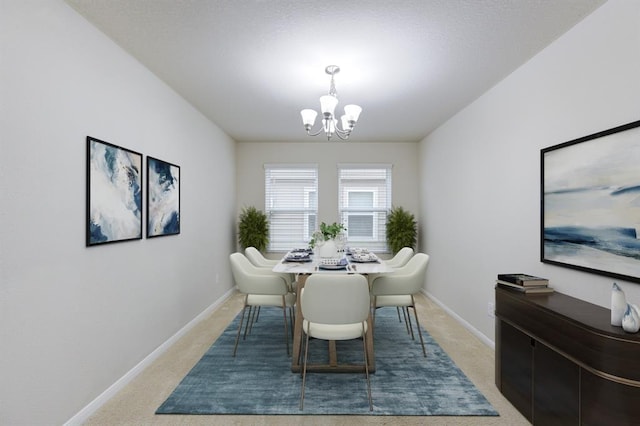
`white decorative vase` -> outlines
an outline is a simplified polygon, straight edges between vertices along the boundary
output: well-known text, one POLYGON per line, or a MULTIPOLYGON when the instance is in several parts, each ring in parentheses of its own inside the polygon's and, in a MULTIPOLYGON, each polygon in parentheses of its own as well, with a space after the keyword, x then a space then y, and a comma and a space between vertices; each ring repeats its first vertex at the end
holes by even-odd
POLYGON ((625 313, 622 319, 622 327, 625 332, 632 333, 637 333, 640 329, 640 313, 637 306, 628 303, 626 308, 625 313))
POLYGON ((625 295, 621 288, 615 283, 613 283, 611 298, 611 325, 618 326, 622 326, 622 319, 627 309, 627 304, 625 295))
POLYGON ((330 239, 325 241, 319 248, 318 253, 321 258, 335 258, 339 257, 336 245, 334 240, 330 239))

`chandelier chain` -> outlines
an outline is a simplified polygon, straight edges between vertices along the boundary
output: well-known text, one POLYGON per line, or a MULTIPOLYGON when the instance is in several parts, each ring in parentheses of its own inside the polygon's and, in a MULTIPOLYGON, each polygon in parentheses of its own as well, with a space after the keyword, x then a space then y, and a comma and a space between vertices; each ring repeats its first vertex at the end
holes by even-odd
POLYGON ((328 94, 335 97, 337 100, 337 93, 335 85, 334 77, 334 73, 331 74, 331 79, 329 92, 328 94))

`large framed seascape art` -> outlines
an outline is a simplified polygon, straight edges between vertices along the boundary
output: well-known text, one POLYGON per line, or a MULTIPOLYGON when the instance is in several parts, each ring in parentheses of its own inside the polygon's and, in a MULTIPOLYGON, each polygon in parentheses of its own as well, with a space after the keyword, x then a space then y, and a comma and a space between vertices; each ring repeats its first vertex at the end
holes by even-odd
POLYGON ((640 283, 640 120, 547 148, 541 149, 541 261, 547 263, 640 283))
POLYGON ((181 229, 180 216, 180 167, 176 165, 148 156, 147 159, 147 238, 179 234, 181 229))
POLYGON ((142 154, 89 136, 85 139, 87 143, 86 176, 86 245, 91 246, 138 239, 142 239, 142 154))

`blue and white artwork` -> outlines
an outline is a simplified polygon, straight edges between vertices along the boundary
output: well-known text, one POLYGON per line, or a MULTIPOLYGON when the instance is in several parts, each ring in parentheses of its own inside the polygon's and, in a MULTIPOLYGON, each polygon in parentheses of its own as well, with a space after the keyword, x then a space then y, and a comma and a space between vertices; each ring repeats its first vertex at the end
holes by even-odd
POLYGON ((543 261, 634 281, 640 281, 640 121, 593 136, 542 150, 543 172, 543 261))
POLYGON ((87 246, 142 238, 142 155, 137 153, 91 137, 87 137, 87 219, 86 242, 87 246))
POLYGON ((147 231, 147 237, 153 237, 176 234, 180 234, 180 167, 173 164, 150 157, 147 157, 147 231))

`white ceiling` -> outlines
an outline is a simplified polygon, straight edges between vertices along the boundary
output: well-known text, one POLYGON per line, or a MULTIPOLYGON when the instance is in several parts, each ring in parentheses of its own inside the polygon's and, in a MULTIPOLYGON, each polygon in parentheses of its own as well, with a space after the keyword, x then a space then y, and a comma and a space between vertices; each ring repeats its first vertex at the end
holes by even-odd
POLYGON ((307 141, 299 113, 302 108, 319 109, 318 98, 328 91, 330 78, 324 71, 327 65, 336 64, 342 68, 336 79, 340 112, 345 104, 354 103, 364 107, 351 141, 418 141, 512 72, 601 5, 604 0, 215 0, 66 0, 70 5, 168 84, 237 141, 307 141))

